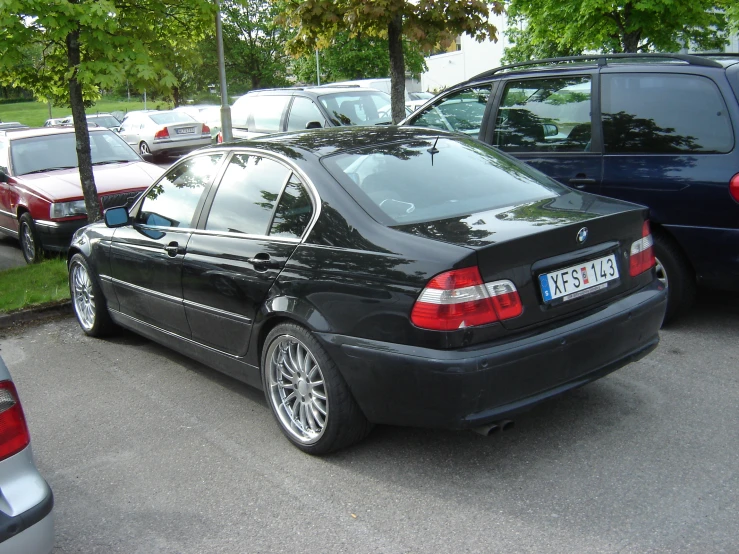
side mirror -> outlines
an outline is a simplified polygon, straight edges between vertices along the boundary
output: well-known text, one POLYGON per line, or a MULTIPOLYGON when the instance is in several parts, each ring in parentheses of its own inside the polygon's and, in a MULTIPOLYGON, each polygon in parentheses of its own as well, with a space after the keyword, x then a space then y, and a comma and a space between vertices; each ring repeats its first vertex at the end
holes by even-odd
POLYGON ((104 220, 107 227, 112 228, 117 228, 129 224, 130 220, 128 210, 124 207, 116 207, 105 210, 104 215, 104 220))
POLYGON ((318 121, 311 121, 306 124, 305 128, 308 129, 319 129, 323 127, 322 124, 318 121))
POLYGON ((543 124, 544 136, 547 137, 551 137, 556 136, 559 132, 557 125, 549 123, 545 124, 543 124))

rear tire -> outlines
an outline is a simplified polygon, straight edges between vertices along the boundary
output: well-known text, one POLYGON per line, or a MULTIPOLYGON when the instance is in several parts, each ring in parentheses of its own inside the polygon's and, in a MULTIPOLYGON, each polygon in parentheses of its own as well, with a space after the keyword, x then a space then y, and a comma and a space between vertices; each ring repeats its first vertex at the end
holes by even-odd
POLYGON ((146 142, 142 141, 139 145, 139 151, 142 156, 147 155, 152 155, 151 150, 149 146, 146 142))
POLYGON ((76 317, 83 331, 88 335, 94 337, 99 337, 108 335, 115 329, 115 325, 110 317, 105 299, 96 277, 91 271, 87 262, 82 254, 78 253, 72 256, 69 265, 69 284, 72 303, 76 317))
POLYGON ((268 335, 264 343, 262 358, 262 375, 266 399, 283 433, 291 443, 304 452, 315 455, 325 454, 346 447, 363 439, 372 428, 352 396, 336 365, 308 330, 295 323, 278 324, 268 335))
POLYGON ((694 271, 678 246, 671 238, 661 233, 653 233, 655 254, 657 265, 656 269, 657 277, 664 285, 667 291, 667 308, 663 322, 663 326, 673 321, 693 305, 697 289, 694 271))
POLYGON ((19 240, 22 252, 27 263, 32 264, 38 263, 43 257, 43 249, 39 238, 35 230, 35 224, 30 214, 26 212, 19 218, 19 240))

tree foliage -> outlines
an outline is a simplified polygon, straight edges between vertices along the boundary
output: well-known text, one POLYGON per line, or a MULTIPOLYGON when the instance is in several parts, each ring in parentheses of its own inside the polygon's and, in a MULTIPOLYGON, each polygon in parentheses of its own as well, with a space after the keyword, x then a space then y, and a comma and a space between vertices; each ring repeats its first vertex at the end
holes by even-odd
POLYGON ((514 45, 506 50, 505 61, 512 61, 581 54, 587 51, 600 51, 609 53, 659 51, 672 52, 689 47, 698 50, 721 49, 726 43, 727 16, 718 0, 694 0, 690 2, 671 0, 635 0, 614 2, 610 0, 511 0, 508 6, 509 25, 506 36, 514 45))
POLYGON ((214 24, 214 5, 207 0, 2 0, 3 9, 0 13, 0 84, 29 89, 40 99, 54 99, 59 104, 69 104, 74 118, 80 176, 89 220, 93 221, 101 217, 92 170, 84 102, 96 99, 100 87, 109 88, 127 80, 140 87, 172 87, 178 84, 171 67, 203 36, 205 29, 214 24))
MULTIPOLYGON (((321 83, 369 78, 384 78, 390 74, 387 39, 361 36, 352 37, 346 32, 340 32, 333 38, 331 47, 320 51, 321 83)), ((416 44, 403 40, 403 46, 406 71, 417 79, 426 68, 424 54, 416 44)), ((298 57, 293 63, 292 72, 299 82, 308 83, 316 83, 316 61, 315 54, 298 57)))
POLYGON ((393 0, 339 0, 331 2, 324 0, 284 0, 285 7, 278 21, 296 29, 296 36, 288 42, 288 50, 294 54, 310 54, 316 49, 331 48, 333 38, 344 31, 351 36, 387 38, 388 44, 392 97, 393 120, 397 122, 404 117, 404 91, 405 69, 402 42, 404 37, 426 52, 437 46, 451 44, 461 33, 466 33, 481 41, 486 39, 497 40, 497 30, 489 21, 490 13, 502 13, 503 2, 486 0, 419 0, 415 1, 393 0))

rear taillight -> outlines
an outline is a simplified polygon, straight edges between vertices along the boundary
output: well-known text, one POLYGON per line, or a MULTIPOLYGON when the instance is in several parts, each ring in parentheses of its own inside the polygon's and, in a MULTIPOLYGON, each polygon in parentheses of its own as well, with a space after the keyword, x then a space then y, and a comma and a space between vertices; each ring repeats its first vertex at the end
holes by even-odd
POLYGON ((21 405, 14 384, 10 381, 2 381, 0 384, 0 460, 3 460, 23 450, 30 442, 30 436, 21 405))
POLYGON ((217 135, 216 142, 219 144, 223 143, 223 137, 222 132, 219 132, 217 135))
POLYGON ((202 133, 205 134, 210 134, 210 127, 204 124, 202 126, 202 133))
POLYGON ((154 134, 154 138, 157 139, 169 138, 169 133, 167 128, 166 127, 161 129, 154 134))
POLYGON ((739 172, 730 180, 729 190, 730 194, 735 201, 739 202, 739 172))
POLYGON ((630 253, 630 275, 633 277, 651 269, 655 264, 655 260, 653 244, 653 239, 650 230, 649 222, 645 221, 642 228, 642 238, 632 243, 630 253))
POLYGON ((416 326, 425 329, 446 331, 482 325, 515 317, 521 314, 523 309, 516 287, 510 280, 484 283, 477 267, 471 267, 444 272, 432 278, 416 300, 411 313, 411 321, 416 326))

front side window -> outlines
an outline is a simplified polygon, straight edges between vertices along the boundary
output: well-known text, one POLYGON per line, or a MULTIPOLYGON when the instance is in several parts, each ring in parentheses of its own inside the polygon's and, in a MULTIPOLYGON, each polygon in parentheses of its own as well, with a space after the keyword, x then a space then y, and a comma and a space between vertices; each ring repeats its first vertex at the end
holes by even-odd
POLYGON ((281 164, 268 158, 245 154, 235 154, 231 160, 216 193, 206 224, 207 230, 256 235, 266 235, 280 194, 290 174, 290 170, 281 164))
POLYGON ((161 227, 193 227, 192 220, 203 192, 213 179, 222 155, 217 154, 194 157, 176 166, 169 171, 152 187, 148 191, 139 209, 135 222, 147 225, 161 227))
POLYGON ((731 151, 734 145, 734 136, 726 105, 715 83, 706 77, 682 74, 606 74, 602 76, 602 110, 605 153, 683 153, 687 152, 724 153, 731 151))
POLYGON ((427 109, 419 116, 413 119, 411 125, 429 127, 447 131, 460 132, 476 137, 480 129, 491 90, 491 85, 483 85, 464 89, 445 97, 437 103, 427 109))
POLYGON ((246 126, 250 131, 265 132, 277 132, 282 130, 281 125, 282 117, 290 97, 286 95, 270 95, 266 96, 259 96, 252 100, 251 110, 248 117, 246 126))
POLYGON ((494 137, 494 145, 507 152, 589 152, 591 147, 591 81, 589 76, 557 78, 510 81, 506 84, 501 103, 497 113, 494 137))
POLYGON ((306 129, 306 125, 311 122, 319 122, 323 128, 325 125, 325 119, 318 107, 314 102, 309 99, 304 97, 296 96, 293 101, 289 116, 287 130, 293 131, 306 129))
POLYGON ((340 126, 389 124, 392 120, 390 94, 379 91, 349 89, 345 92, 320 95, 318 100, 328 113, 333 125, 340 126))

